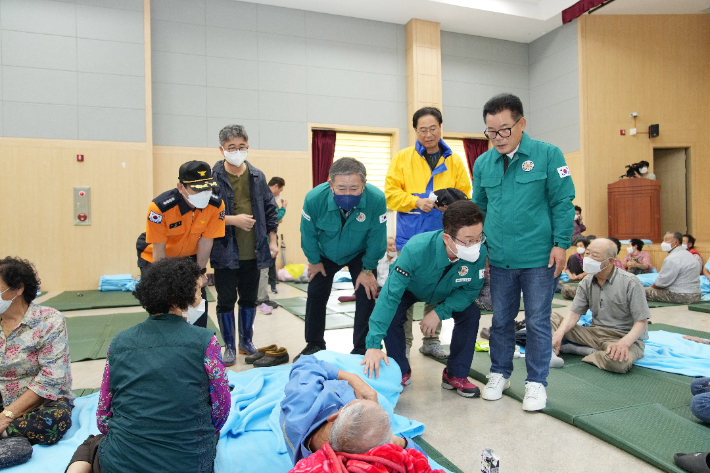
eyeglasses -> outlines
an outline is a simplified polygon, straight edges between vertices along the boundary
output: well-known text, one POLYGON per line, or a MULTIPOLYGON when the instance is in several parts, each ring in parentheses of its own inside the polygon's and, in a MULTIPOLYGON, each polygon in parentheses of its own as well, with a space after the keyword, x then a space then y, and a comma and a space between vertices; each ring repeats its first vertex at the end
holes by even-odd
POLYGON ((484 135, 489 139, 495 139, 496 135, 502 138, 506 138, 510 137, 512 133, 512 129, 523 117, 521 116, 511 127, 507 128, 503 128, 497 131, 489 130, 484 130, 484 135))
POLYGON ((416 130, 416 133, 421 136, 425 136, 430 133, 433 135, 434 134, 438 131, 440 127, 436 126, 432 126, 428 128, 420 128, 416 130))
POLYGON ((449 234, 449 235, 453 240, 457 241, 462 244, 466 247, 469 247, 478 244, 482 244, 486 241, 486 237, 484 233, 482 233, 480 237, 478 239, 474 239, 467 241, 463 241, 449 234))

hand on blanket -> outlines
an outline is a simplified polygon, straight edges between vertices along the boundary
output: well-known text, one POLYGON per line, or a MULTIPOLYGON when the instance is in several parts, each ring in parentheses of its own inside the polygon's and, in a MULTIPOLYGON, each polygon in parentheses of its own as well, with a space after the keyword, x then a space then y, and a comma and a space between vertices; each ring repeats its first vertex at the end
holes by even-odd
POLYGON ((629 357, 629 345, 626 344, 621 340, 617 342, 608 346, 606 352, 609 357, 614 361, 619 361, 623 362, 628 361, 629 357))
POLYGON ((359 365, 365 365, 364 373, 371 379, 374 372, 375 378, 379 378, 379 372, 380 362, 384 360, 385 363, 388 367, 390 364, 388 358, 382 350, 378 349, 368 349, 365 354, 364 359, 359 365))
POLYGON ((352 388, 357 399, 366 400, 377 402, 377 392, 358 376, 356 374, 347 372, 341 369, 339 370, 337 379, 347 381, 352 388))
POLYGON ((683 338, 691 341, 703 344, 710 344, 710 340, 703 339, 699 337, 685 335, 683 338))

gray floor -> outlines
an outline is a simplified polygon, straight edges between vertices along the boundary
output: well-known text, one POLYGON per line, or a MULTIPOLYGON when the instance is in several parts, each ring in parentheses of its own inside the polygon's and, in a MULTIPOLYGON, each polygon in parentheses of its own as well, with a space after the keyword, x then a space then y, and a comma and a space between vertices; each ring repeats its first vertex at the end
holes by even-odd
MULTIPOLYGON (((467 473, 480 471, 480 456, 483 448, 492 448, 501 459, 502 472, 606 472, 633 471, 639 473, 660 471, 633 456, 574 427, 544 414, 524 412, 520 403, 505 396, 499 401, 489 402, 478 399, 466 399, 439 387, 443 365, 420 354, 417 350, 421 343, 421 336, 415 323, 415 339, 410 361, 413 373, 411 385, 405 388, 396 407, 397 413, 424 423, 427 429, 422 437, 467 473)), ((303 336, 304 322, 282 309, 277 309, 270 315, 259 314, 256 319, 254 342, 258 347, 275 343, 286 348, 293 358, 304 346, 303 336)), ((710 325, 710 314, 687 311, 687 307, 651 308, 652 321, 705 331, 710 325)), ((75 388, 91 388, 100 386, 105 360, 71 363, 75 388)), ((352 329, 326 331, 326 342, 330 350, 347 353, 352 349, 352 329)), ((127 308, 64 312, 67 317, 136 311, 142 308, 127 308)), ((272 299, 305 296, 304 292, 283 284, 278 284, 279 295, 271 295, 272 299)), ((449 343, 454 322, 445 320, 441 343, 449 343)), ((240 356, 237 364, 229 369, 238 372, 252 368, 240 356)), ((490 326, 491 315, 481 317, 481 327, 490 326)), ((209 306, 210 317, 216 322, 215 304, 209 306)), ((56 294, 49 293, 38 299, 37 303, 56 294)), ((566 309, 555 309, 564 313, 566 309)))

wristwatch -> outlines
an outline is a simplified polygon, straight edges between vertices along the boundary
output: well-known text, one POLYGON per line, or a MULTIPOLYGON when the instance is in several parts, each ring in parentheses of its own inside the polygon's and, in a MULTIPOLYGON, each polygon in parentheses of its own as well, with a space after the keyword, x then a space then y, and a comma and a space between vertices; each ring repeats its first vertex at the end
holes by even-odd
POLYGON ((11 419, 12 420, 16 419, 15 418, 14 413, 13 415, 12 411, 6 409, 2 411, 2 414, 11 419))
POLYGON ((372 270, 364 269, 361 271, 366 275, 371 275, 373 271, 372 270))

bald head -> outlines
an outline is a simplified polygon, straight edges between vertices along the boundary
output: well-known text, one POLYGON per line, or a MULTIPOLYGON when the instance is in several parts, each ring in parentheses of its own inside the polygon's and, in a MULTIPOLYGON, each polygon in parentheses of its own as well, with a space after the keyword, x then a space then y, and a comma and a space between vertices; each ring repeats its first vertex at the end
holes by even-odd
POLYGON ((333 423, 328 439, 334 451, 347 453, 362 454, 376 447, 390 443, 392 435, 388 414, 378 403, 366 400, 358 400, 348 404, 341 409, 338 416, 333 423))
POLYGON ((618 252, 617 249, 617 245, 611 240, 604 238, 597 238, 590 243, 587 249, 590 256, 598 261, 603 261, 610 258, 615 259, 618 252))

